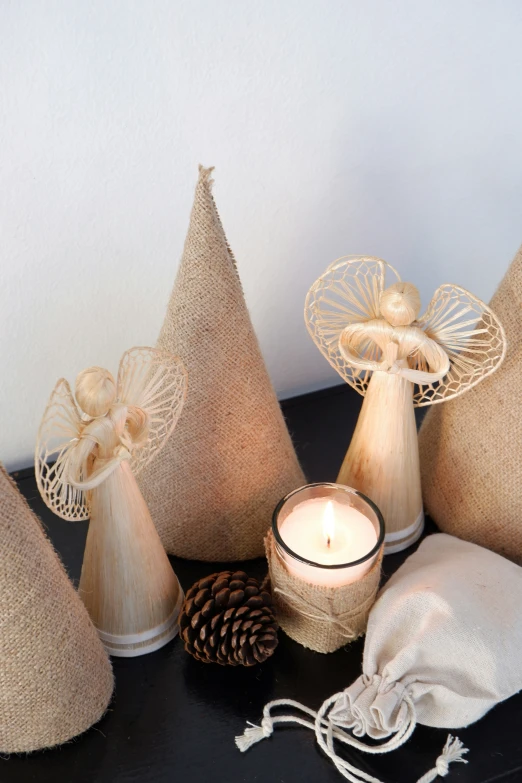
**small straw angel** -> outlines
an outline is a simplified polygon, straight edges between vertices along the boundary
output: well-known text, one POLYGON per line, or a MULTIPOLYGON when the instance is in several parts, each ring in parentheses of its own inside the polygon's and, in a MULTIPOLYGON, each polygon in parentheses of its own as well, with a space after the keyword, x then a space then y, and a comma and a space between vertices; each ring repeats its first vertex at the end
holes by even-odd
POLYGON ((67 380, 60 379, 52 393, 39 430, 35 455, 36 477, 41 495, 50 509, 66 521, 90 520, 79 587, 79 593, 108 652, 112 655, 128 657, 144 654, 160 648, 174 637, 178 629, 177 620, 183 597, 183 593, 159 538, 135 477, 163 446, 176 425, 186 396, 187 376, 182 361, 168 353, 150 348, 133 348, 125 353, 120 362, 117 385, 109 371, 99 367, 90 367, 77 376, 75 390, 76 403, 67 380))
POLYGON ((422 533, 424 525, 417 436, 414 408, 442 402, 462 394, 496 370, 504 358, 506 343, 503 328, 489 307, 467 291, 455 285, 446 284, 437 289, 424 315, 419 318, 421 304, 418 290, 413 284, 401 281, 397 272, 383 260, 370 257, 345 257, 334 262, 309 290, 305 305, 305 319, 308 330, 319 349, 344 380, 365 397, 354 434, 337 479, 338 483, 349 485, 368 495, 380 508, 386 523, 385 553, 397 552, 414 543, 422 533))

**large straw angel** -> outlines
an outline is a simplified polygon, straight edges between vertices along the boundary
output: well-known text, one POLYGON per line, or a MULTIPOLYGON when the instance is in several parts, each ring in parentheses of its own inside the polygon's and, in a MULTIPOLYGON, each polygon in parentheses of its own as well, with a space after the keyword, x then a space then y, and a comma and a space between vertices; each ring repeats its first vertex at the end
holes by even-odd
POLYGON ((186 396, 187 378, 182 361, 168 353, 149 348, 133 348, 124 354, 120 362, 117 385, 108 370, 97 367, 88 368, 78 375, 75 389, 76 403, 66 379, 59 380, 51 396, 39 430, 35 459, 37 483, 44 500, 51 510, 64 519, 73 521, 90 519, 79 588, 79 592, 106 648, 113 655, 129 657, 159 649, 177 633, 177 618, 184 594, 171 567, 135 479, 139 472, 163 446, 176 425, 186 396))
POLYGON ((386 524, 385 553, 402 550, 419 539, 424 526, 417 435, 414 408, 442 402, 462 394, 497 369, 505 354, 505 338, 502 326, 489 307, 464 289, 449 283, 438 288, 425 314, 419 318, 420 296, 414 285, 401 281, 397 272, 382 260, 370 257, 344 257, 333 263, 309 290, 305 306, 305 320, 310 334, 323 354, 344 380, 365 397, 354 435, 337 479, 339 483, 352 486, 368 495, 381 508, 386 524))

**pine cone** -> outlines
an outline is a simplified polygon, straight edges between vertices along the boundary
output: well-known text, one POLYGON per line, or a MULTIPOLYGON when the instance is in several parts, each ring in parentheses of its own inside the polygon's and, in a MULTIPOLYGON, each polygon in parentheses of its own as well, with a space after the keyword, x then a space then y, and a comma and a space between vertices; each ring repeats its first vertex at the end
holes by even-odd
POLYGON ((272 654, 277 644, 277 624, 274 617, 271 595, 262 589, 258 581, 241 571, 225 571, 213 574, 195 583, 187 593, 179 618, 180 634, 185 644, 185 649, 198 660, 205 662, 213 662, 221 664, 252 666, 265 660, 272 654))

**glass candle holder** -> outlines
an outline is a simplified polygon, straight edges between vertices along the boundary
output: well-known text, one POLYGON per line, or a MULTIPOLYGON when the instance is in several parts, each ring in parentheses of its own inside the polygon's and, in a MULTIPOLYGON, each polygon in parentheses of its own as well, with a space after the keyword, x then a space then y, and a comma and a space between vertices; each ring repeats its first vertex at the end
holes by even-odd
POLYGON ((272 522, 272 530, 277 552, 291 574, 310 584, 334 587, 350 584, 362 579, 371 569, 382 547, 385 534, 384 518, 375 504, 359 491, 343 485, 331 483, 314 483, 295 490, 282 499, 275 509, 272 522))

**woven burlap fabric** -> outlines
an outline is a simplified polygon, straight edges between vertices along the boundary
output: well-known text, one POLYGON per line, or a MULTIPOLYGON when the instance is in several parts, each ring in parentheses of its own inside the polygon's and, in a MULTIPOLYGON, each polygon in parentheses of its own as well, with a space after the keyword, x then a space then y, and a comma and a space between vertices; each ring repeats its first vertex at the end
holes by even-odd
POLYGON ((113 677, 110 662, 84 607, 37 519, 4 469, 0 467, 0 753, 27 752, 60 744, 83 732, 100 719, 106 710, 113 691, 113 677))
POLYGON ((322 653, 332 652, 363 635, 365 632, 369 613, 374 602, 379 586, 382 558, 382 549, 371 569, 362 579, 351 584, 333 588, 325 586, 310 584, 290 573, 278 552, 271 530, 265 540, 265 547, 269 568, 270 584, 278 622, 282 629, 293 639, 309 649, 322 653))
POLYGON ((213 561, 242 560, 262 555, 264 535, 276 504, 285 494, 305 483, 249 317, 234 259, 227 242, 211 192, 211 169, 201 169, 183 255, 157 346, 181 357, 188 371, 188 396, 178 426, 164 448, 139 477, 139 484, 167 552, 186 558, 213 561))
POLYGON ((522 392, 522 248, 520 249, 491 301, 491 307, 503 325, 507 340, 506 358, 498 371, 458 398, 433 407, 426 416, 419 437, 423 498, 426 509, 443 531, 482 545, 522 564, 522 494, 520 487, 522 452, 522 418, 520 411, 522 392))
POLYGON ((522 643, 522 568, 486 549, 445 534, 437 534, 428 537, 391 578, 381 592, 370 614, 363 656, 363 673, 338 699, 330 717, 335 725, 352 730, 358 738, 367 735, 375 739, 383 739, 398 731, 411 719, 428 726, 455 729, 474 723, 496 704, 517 693, 522 687, 522 668, 520 664, 520 651, 522 643))

